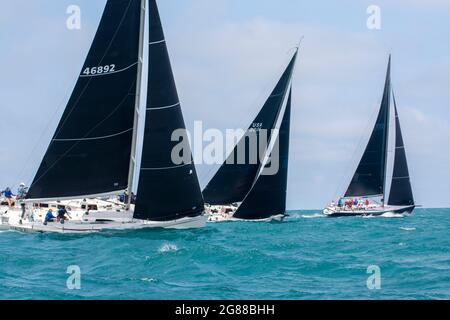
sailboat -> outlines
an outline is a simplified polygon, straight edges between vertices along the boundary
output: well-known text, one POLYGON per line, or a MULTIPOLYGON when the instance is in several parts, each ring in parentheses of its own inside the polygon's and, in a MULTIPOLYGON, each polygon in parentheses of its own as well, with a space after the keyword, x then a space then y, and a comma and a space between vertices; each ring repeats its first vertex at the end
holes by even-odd
POLYGON ((290 123, 291 101, 291 80, 298 53, 298 47, 287 67, 260 112, 252 123, 244 136, 237 144, 232 152, 203 191, 204 197, 210 216, 209 220, 214 222, 236 220, 266 221, 283 220, 286 215, 286 197, 290 123), (254 157, 256 161, 251 162, 251 151, 247 141, 248 133, 256 133, 259 142, 258 147, 253 149, 259 155, 254 157), (272 152, 278 152, 279 168, 275 173, 269 173, 270 161, 272 152), (244 150, 246 154, 244 163, 238 161, 237 156, 238 152, 244 150), (265 130, 267 134, 260 134, 265 130))
MULTIPOLYGON (((77 83, 59 124, 29 190, 26 201, 31 214, 27 220, 12 217, 6 222, 11 228, 23 231, 71 233, 99 232, 106 229, 118 230, 152 228, 168 228, 181 229, 203 227, 208 219, 204 213, 204 203, 193 160, 175 164, 171 157, 172 149, 178 142, 172 141, 171 136, 175 130, 186 130, 184 122, 156 0, 108 0, 100 24, 77 83), (126 209, 119 213, 115 210, 101 212, 78 221, 52 222, 45 225, 33 217, 33 206, 44 201, 94 198, 117 195, 124 192, 129 195, 126 209), (149 45, 148 82, 144 130, 138 130, 141 100, 141 86, 144 63, 144 45, 149 45), (135 204, 131 203, 131 196, 134 185, 138 132, 143 132, 143 149, 135 204), (149 19, 149 39, 145 39, 145 21, 147 15, 149 19)), ((182 150, 190 154, 190 150, 182 150)))
POLYGON ((367 215, 376 216, 388 213, 397 214, 410 214, 415 208, 415 204, 411 184, 405 149, 395 97, 391 84, 391 57, 389 57, 388 67, 383 97, 378 116, 370 139, 357 169, 343 198, 324 209, 324 214, 333 217, 367 215), (390 121, 392 117, 391 113, 391 96, 394 104, 395 128, 395 151, 390 193, 387 195, 387 183, 389 178, 387 176, 390 121), (370 198, 381 200, 374 200, 370 201, 370 198))

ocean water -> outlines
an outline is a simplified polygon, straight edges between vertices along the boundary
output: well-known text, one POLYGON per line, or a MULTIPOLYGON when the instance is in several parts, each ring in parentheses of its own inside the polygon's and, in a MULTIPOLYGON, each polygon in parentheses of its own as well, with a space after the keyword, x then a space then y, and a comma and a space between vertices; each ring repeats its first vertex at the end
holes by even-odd
POLYGON ((450 209, 416 209, 411 217, 345 218, 324 218, 318 211, 290 212, 291 217, 283 223, 229 223, 209 224, 205 229, 184 231, 151 230, 128 233, 108 233, 85 236, 27 234, 5 231, 0 231, 0 299, 450 299, 450 209), (67 268, 72 265, 79 266, 81 273, 81 289, 72 291, 67 286, 67 268), (369 290, 367 284, 367 268, 374 265, 380 268, 381 289, 369 290))

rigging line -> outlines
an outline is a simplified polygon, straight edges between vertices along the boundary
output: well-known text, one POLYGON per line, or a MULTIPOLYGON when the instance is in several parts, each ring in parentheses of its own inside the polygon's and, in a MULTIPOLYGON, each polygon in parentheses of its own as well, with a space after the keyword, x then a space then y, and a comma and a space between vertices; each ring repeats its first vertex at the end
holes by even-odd
POLYGON ((53 141, 60 142, 80 141, 89 141, 106 139, 118 136, 131 131, 133 130, 133 128, 129 128, 131 129, 128 129, 118 133, 105 136, 97 137, 74 139, 53 139, 53 141))
MULTIPOLYGON (((75 109, 85 92, 89 86, 93 78, 91 77, 88 81, 71 109, 65 118, 61 123, 58 130, 55 133, 54 137, 55 137, 59 134, 72 113, 75 109)), ((101 65, 108 52, 112 45, 127 15, 133 0, 130 0, 128 5, 117 28, 102 57, 98 64, 101 65)))
MULTIPOLYGON (((357 145, 355 148, 353 153, 350 159, 354 159, 358 150, 359 150, 362 145, 365 136, 364 134, 373 122, 372 121, 376 114, 379 109, 378 105, 373 111, 369 119, 357 145)), ((351 161, 348 161, 348 163, 343 172, 341 176, 340 182, 335 191, 334 197, 338 194, 339 188, 340 190, 344 182, 346 174, 350 171, 350 166, 352 165, 351 161)), ((353 174, 351 178, 352 180, 353 176, 353 174)), ((351 179, 350 182, 351 184, 351 179)))
POLYGON ((176 169, 181 168, 192 165, 193 164, 192 162, 190 163, 179 165, 168 167, 162 167, 148 168, 144 168, 146 167, 141 168, 141 171, 150 171, 167 170, 176 169))
POLYGON ((117 28, 108 46, 105 51, 105 52, 101 59, 99 63, 99 65, 101 65, 108 52, 116 38, 118 33, 122 26, 124 22, 130 8, 131 4, 133 1, 134 0, 130 0, 128 5, 125 11, 117 28))
MULTIPOLYGON (((135 86, 136 80, 135 80, 130 88, 129 87, 128 93, 124 98, 111 113, 86 133, 85 138, 108 119, 124 104, 128 97, 135 95, 135 93, 131 94, 130 90, 135 86)), ((75 143, 49 167, 39 178, 35 179, 35 180, 30 187, 30 188, 35 184, 41 180, 53 167, 71 151, 82 141, 78 141, 75 143)))
MULTIPOLYGON (((39 145, 39 142, 43 140, 43 138, 53 122, 56 117, 56 116, 64 105, 64 103, 69 95, 70 94, 66 93, 59 104, 56 105, 58 106, 56 109, 51 117, 50 117, 48 122, 44 129, 41 133, 34 146, 29 154, 25 163, 22 168, 16 176, 20 178, 31 163, 31 160, 37 149, 39 145)), ((64 91, 66 92, 73 86, 72 84, 64 91)), ((13 185, 14 189, 16 185, 13 185)))

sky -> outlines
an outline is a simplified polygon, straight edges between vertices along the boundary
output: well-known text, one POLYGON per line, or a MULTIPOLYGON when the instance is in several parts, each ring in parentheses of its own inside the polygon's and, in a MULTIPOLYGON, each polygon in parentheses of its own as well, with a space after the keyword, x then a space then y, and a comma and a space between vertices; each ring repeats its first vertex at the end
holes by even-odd
MULTIPOLYGON (((392 76, 407 153, 413 190, 417 203, 427 207, 450 207, 450 0, 332 0, 301 1, 296 0, 161 0, 158 2, 187 128, 193 131, 194 121, 202 121, 205 128, 232 129, 247 128, 262 106, 292 55, 293 49, 304 36, 293 80, 293 103, 288 195, 288 209, 320 209, 344 192, 351 179, 370 135, 381 100, 388 56, 392 52, 392 76), (377 5, 381 11, 381 28, 377 30, 367 28, 367 7, 377 5)), ((106 0, 38 0, 22 1, 4 0, 0 13, 0 41, 4 44, 0 50, 0 137, 0 188, 31 182, 47 147, 74 86, 96 30, 106 0), (67 7, 77 4, 81 9, 81 30, 67 30, 67 7)), ((219 166, 198 165, 200 184, 205 186, 219 166)))

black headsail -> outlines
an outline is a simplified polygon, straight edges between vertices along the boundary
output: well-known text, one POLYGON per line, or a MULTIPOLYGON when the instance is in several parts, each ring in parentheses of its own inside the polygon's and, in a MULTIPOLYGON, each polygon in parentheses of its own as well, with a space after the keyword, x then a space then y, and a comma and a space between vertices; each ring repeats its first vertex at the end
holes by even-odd
MULTIPOLYGON (((288 175, 289 148, 291 107, 292 88, 291 90, 288 99, 285 111, 280 127, 275 145, 276 147, 272 151, 272 156, 274 152, 279 152, 278 165, 278 169, 275 174, 269 174, 267 165, 263 169, 262 174, 258 177, 249 193, 237 210, 234 215, 235 218, 253 220, 264 219, 278 215, 284 215, 286 211, 287 179, 288 175)), ((275 160, 277 157, 270 157, 275 160)))
POLYGON ((138 61, 139 35, 141 13, 139 0, 108 0, 94 40, 76 85, 64 113, 32 184, 28 195, 30 199, 77 197, 107 193, 124 190, 127 188, 133 126, 133 117, 135 104, 138 61))
POLYGON ((273 129, 286 97, 287 92, 294 68, 297 55, 296 52, 273 91, 265 103, 260 112, 247 131, 243 138, 239 142, 233 151, 206 187, 203 193, 206 203, 213 205, 224 205, 243 201, 250 189, 261 167, 261 159, 259 155, 267 150, 259 150, 260 129, 266 130, 267 134, 267 140, 265 144, 267 146, 269 140, 273 129), (250 161, 250 147, 248 141, 248 133, 255 130, 258 141, 257 156, 252 158, 257 161, 250 161), (245 149, 245 163, 239 162, 237 154, 245 149))
POLYGON ((200 215, 204 209, 204 205, 195 167, 189 150, 183 150, 189 154, 189 161, 178 164, 172 159, 172 151, 179 142, 172 141, 172 134, 177 131, 186 133, 185 125, 172 71, 170 61, 158 10, 156 0, 150 0, 150 33, 149 56, 148 94, 142 159, 134 218, 138 219, 156 221, 168 221, 190 216, 200 215))
POLYGON ((395 114, 396 137, 395 152, 393 174, 391 188, 388 203, 389 205, 398 206, 405 206, 414 205, 414 201, 410 179, 406 155, 404 144, 395 97, 393 94, 395 114))
POLYGON ((367 196, 384 196, 385 190, 385 186, 387 159, 387 152, 389 131, 391 80, 390 72, 391 68, 391 59, 390 57, 388 67, 383 97, 380 109, 376 123, 370 139, 359 165, 344 197, 367 196))

